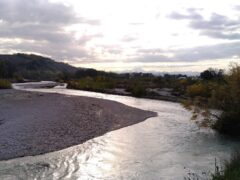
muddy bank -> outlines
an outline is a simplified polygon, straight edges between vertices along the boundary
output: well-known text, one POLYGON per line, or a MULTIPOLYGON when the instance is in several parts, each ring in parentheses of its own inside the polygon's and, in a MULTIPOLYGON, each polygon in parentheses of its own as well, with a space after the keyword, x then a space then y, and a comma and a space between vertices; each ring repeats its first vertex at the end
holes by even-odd
POLYGON ((157 114, 155 113, 134 108, 112 101, 105 100, 86 97, 69 96, 65 95, 45 93, 29 92, 14 90, 0 90, 0 160, 4 160, 18 157, 41 154, 58 150, 82 143, 90 139, 104 134, 110 131, 138 123, 157 114))

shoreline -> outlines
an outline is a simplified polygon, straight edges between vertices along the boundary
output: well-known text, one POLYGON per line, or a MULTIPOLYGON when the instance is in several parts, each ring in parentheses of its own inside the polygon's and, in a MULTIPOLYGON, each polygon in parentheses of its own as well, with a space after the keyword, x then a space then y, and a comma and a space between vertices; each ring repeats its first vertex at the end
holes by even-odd
POLYGON ((156 100, 168 101, 170 102, 181 103, 184 99, 185 98, 174 96, 159 96, 161 95, 156 96, 144 95, 140 97, 137 97, 130 94, 126 94, 117 92, 104 90, 105 91, 97 91, 82 89, 66 88, 69 89, 74 90, 78 90, 92 92, 101 93, 114 95, 125 96, 137 98, 151 99, 156 100))
POLYGON ((95 137, 100 136, 108 132, 115 130, 141 122, 148 118, 156 116, 158 113, 138 109, 113 101, 93 98, 89 97, 71 96, 54 93, 47 93, 33 92, 14 90, 0 90, 0 115, 0 160, 7 160, 20 157, 38 155, 63 149, 80 144, 95 137))
MULTIPOLYGON (((20 83, 16 83, 19 85, 16 85, 21 87, 21 86, 25 87, 22 89, 31 88, 52 88, 56 86, 65 86, 66 89, 74 90, 78 90, 91 92, 102 93, 106 94, 124 96, 138 98, 150 99, 157 100, 167 101, 171 102, 180 103, 184 100, 186 100, 186 97, 180 97, 172 95, 171 96, 165 95, 144 95, 140 97, 133 96, 131 93, 122 93, 113 89, 105 89, 101 91, 96 91, 92 90, 84 89, 71 88, 67 87, 67 83, 63 83, 51 81, 42 81, 40 81, 45 83, 43 84, 39 84, 39 82, 34 82, 20 83)), ((14 87, 14 89, 19 89, 19 87, 14 87)))

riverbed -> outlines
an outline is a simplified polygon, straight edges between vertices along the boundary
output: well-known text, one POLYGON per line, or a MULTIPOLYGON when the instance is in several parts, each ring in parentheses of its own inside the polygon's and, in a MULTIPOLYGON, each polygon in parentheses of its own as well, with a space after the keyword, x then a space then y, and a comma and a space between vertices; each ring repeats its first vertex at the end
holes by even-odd
POLYGON ((210 129, 204 128, 200 129, 194 122, 190 120, 191 116, 190 112, 186 111, 180 104, 170 102, 129 97, 66 89, 58 87, 53 89, 26 89, 32 91, 36 91, 52 93, 58 93, 76 96, 85 96, 117 101, 137 108, 153 111, 158 113, 157 117, 150 118, 141 123, 110 132, 104 135, 90 140, 82 144, 58 151, 37 156, 32 156, 14 159, 0 162, 0 179, 7 179, 11 180, 18 179, 50 179, 67 179, 72 180, 79 179, 83 180, 92 179, 139 179, 146 180, 170 179, 178 180, 188 176, 188 172, 193 173, 202 178, 206 177, 205 173, 208 174, 214 171, 215 165, 215 159, 219 163, 224 160, 229 158, 230 154, 240 146, 239 141, 222 136, 210 129))

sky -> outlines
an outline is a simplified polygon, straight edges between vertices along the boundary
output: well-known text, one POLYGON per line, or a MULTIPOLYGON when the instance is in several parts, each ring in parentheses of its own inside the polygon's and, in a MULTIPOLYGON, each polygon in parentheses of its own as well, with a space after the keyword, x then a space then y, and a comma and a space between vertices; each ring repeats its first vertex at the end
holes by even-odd
POLYGON ((21 53, 33 53, 49 57, 57 61, 65 62, 78 67, 94 68, 100 70, 119 72, 150 72, 189 73, 200 72, 210 67, 217 68, 228 68, 230 63, 235 62, 240 62, 239 58, 240 54, 240 0, 169 0, 165 1, 161 0, 0 0, 0 53, 4 54, 21 53))

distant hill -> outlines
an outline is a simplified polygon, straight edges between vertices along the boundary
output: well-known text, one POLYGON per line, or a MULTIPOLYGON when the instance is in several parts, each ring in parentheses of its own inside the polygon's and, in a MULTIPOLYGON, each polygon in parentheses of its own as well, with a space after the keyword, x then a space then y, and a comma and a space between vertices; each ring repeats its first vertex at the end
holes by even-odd
POLYGON ((54 80, 58 78, 60 78, 67 75, 71 75, 75 74, 78 69, 79 71, 79 69, 70 65, 65 63, 57 62, 49 58, 44 57, 32 54, 14 54, 12 55, 0 55, 0 77, 7 78, 18 78, 34 80, 54 80))
MULTIPOLYGON (((49 58, 37 55, 31 54, 23 54, 17 53, 19 54, 7 55, 0 55, 0 79, 5 78, 15 82, 15 81, 20 82, 24 80, 30 80, 28 81, 37 80, 61 80, 65 81, 87 77, 103 77, 123 79, 149 77, 153 77, 154 75, 150 73, 125 73, 117 74, 119 73, 101 71, 89 68, 80 68, 74 67, 68 64, 60 62, 57 62, 49 58)), ((177 77, 184 77, 186 76, 181 74, 175 75, 165 74, 162 76, 177 77)))

